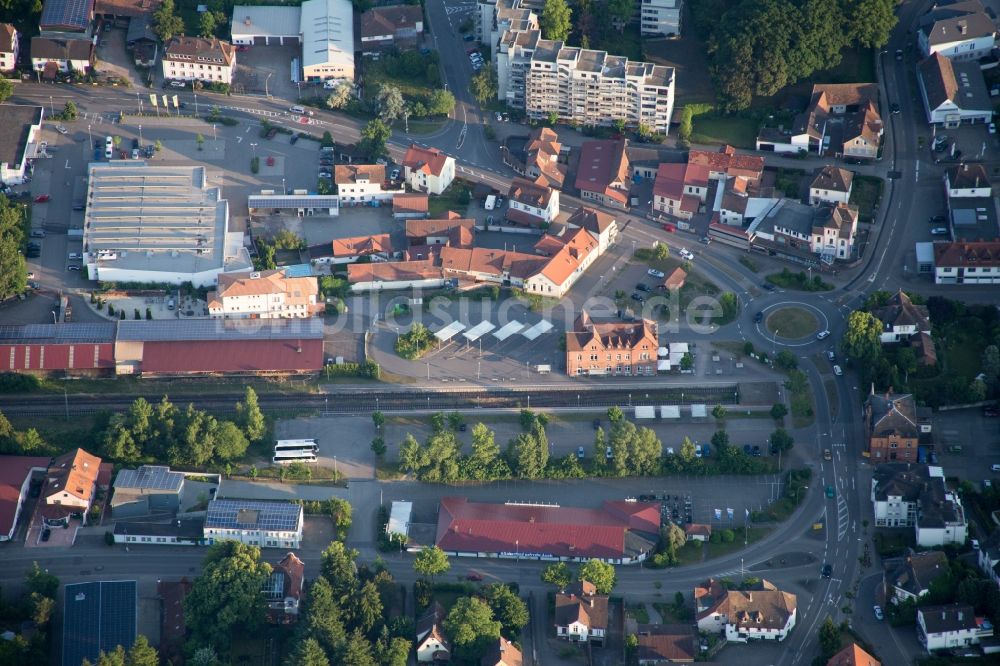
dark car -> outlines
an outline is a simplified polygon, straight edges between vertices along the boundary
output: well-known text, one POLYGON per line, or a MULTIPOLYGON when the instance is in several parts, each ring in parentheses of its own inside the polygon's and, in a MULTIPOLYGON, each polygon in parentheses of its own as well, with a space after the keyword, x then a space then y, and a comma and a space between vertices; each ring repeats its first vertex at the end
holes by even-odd
POLYGON ((601 421, 598 417, 598 419, 594 419, 593 424, 593 428, 594 430, 598 430, 601 426, 601 421))
POLYGON ((459 431, 462 432, 466 432, 467 428, 467 424, 465 423, 461 423, 459 426, 459 431))
POLYGON ((466 580, 478 582, 483 580, 483 576, 475 572, 471 572, 466 575, 466 580))
POLYGON ((469 42, 473 41, 474 39, 474 35, 470 34, 466 34, 463 38, 464 41, 469 42))
POLYGON ((1000 416, 1000 407, 993 406, 984 408, 983 412, 983 416, 993 418, 1000 416))
POLYGON ((138 138, 133 138, 132 141, 132 147, 133 149, 137 149, 141 146, 140 145, 138 138))
POLYGON ((890 110, 892 114, 899 114, 901 110, 900 105, 897 103, 892 103, 890 106, 890 110))
POLYGON ((289 143, 291 144, 295 144, 299 139, 299 135, 295 134, 293 134, 290 139, 289 143))
POLYGON ((751 452, 754 457, 760 457, 762 454, 761 447, 758 445, 754 445, 751 452))
POLYGON ((830 578, 832 575, 832 565, 828 563, 823 565, 822 572, 822 578, 830 578))
POLYGON ((639 283, 635 286, 637 290, 643 292, 649 292, 650 290, 649 286, 643 283, 639 283))
POLYGON ((775 286, 770 283, 766 282, 761 285, 763 289, 769 291, 773 291, 775 290, 775 286))
POLYGON ((748 444, 743 446, 743 450, 744 454, 749 455, 753 454, 752 453, 752 449, 751 445, 748 445, 748 444))
POLYGON ((641 294, 637 292, 631 294, 632 301, 633 300, 634 300, 638 302, 644 302, 644 298, 642 294, 641 294))
POLYGON ((266 137, 268 140, 273 139, 277 134, 278 133, 278 129, 273 127, 267 132, 266 137))
POLYGON ((929 223, 942 223, 947 222, 948 219, 946 215, 940 214, 929 218, 929 223))
POLYGON ((754 317, 754 323, 761 323, 763 319, 763 312, 757 312, 754 317))
POLYGON ((46 528, 42 531, 41 536, 41 541, 45 542, 49 541, 51 534, 51 533, 50 529, 46 528))

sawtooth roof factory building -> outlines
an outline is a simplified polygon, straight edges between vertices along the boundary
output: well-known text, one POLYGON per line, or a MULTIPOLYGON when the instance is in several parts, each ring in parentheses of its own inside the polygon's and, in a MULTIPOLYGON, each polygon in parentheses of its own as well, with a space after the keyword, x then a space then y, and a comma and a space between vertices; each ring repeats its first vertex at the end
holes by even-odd
POLYGON ((220 188, 209 185, 205 167, 196 166, 152 166, 139 162, 92 163, 89 167, 89 179, 83 241, 84 261, 91 279, 103 281, 177 283, 190 282, 197 287, 214 285, 219 273, 251 269, 252 265, 242 232, 229 232, 228 227, 229 210, 227 201, 220 197, 220 188))

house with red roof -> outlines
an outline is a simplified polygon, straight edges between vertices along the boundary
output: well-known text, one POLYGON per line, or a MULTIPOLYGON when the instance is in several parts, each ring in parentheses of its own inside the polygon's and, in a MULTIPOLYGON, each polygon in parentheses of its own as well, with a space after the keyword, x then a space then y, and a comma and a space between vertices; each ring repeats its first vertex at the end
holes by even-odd
POLYGON ((435 544, 452 556, 493 557, 516 559, 557 559, 563 561, 582 561, 596 559, 615 564, 630 564, 643 561, 655 547, 660 523, 659 505, 643 502, 605 501, 600 508, 565 507, 547 504, 487 503, 473 502, 463 497, 446 497, 441 499, 435 544))
POLYGON ((583 579, 555 595, 554 623, 557 637, 572 642, 591 643, 603 645, 608 626, 608 616, 609 596, 597 594, 595 585, 583 579))
POLYGON ((724 145, 717 151, 690 150, 687 163, 707 168, 709 180, 722 181, 729 177, 741 176, 755 184, 759 182, 764 170, 764 157, 736 153, 736 149, 728 145, 724 145))
POLYGON ((402 161, 405 182, 414 192, 424 192, 431 194, 440 195, 449 187, 455 176, 455 160, 436 148, 423 148, 415 144, 411 144, 402 161))
POLYGON ((54 459, 48 470, 47 478, 42 490, 42 512, 47 524, 67 524, 71 516, 79 514, 84 525, 87 520, 87 515, 96 495, 98 477, 102 460, 80 448, 54 459))
POLYGON ((266 618, 270 624, 289 624, 297 622, 304 583, 304 563, 292 552, 288 552, 286 556, 272 567, 272 572, 264 587, 263 591, 267 604, 266 618))
POLYGON ((13 538, 24 499, 28 493, 33 473, 44 473, 48 467, 50 459, 46 457, 16 456, 0 456, 0 541, 6 541, 13 538))
POLYGON ((584 141, 581 147, 575 186, 579 190, 581 198, 589 200, 609 208, 627 209, 629 204, 628 197, 631 185, 629 160, 626 153, 627 141, 623 140, 606 140, 584 141))
POLYGON ((450 660, 451 652, 451 644, 444 632, 443 623, 446 616, 444 608, 438 601, 434 601, 424 614, 418 620, 416 626, 416 643, 415 647, 418 663, 442 663, 450 660))
POLYGON ((691 219, 705 201, 707 194, 707 169, 703 166, 679 163, 663 163, 658 166, 653 189, 653 211, 684 219, 691 219))

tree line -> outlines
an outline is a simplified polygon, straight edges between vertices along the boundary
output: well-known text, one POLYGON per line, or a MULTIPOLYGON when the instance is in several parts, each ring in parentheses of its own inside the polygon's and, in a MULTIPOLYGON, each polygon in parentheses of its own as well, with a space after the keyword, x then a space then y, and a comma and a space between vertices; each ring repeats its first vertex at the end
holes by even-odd
POLYGON ((841 63, 843 50, 850 48, 880 48, 886 44, 897 19, 894 13, 895 0, 705 0, 692 5, 693 29, 706 41, 711 73, 721 108, 727 112, 748 109, 754 96, 771 96, 786 86, 808 78, 814 73, 836 67, 841 63))
MULTIPOLYGON (((770 461, 749 456, 737 446, 730 445, 729 434, 722 428, 711 439, 714 451, 710 458, 699 457, 696 444, 685 436, 674 455, 664 455, 662 442, 651 428, 639 427, 626 419, 620 408, 611 407, 607 414, 611 425, 609 432, 599 427, 596 431, 589 460, 582 460, 575 451, 560 457, 552 457, 546 430, 548 418, 545 414, 522 409, 520 416, 522 432, 508 442, 505 450, 497 443, 495 433, 483 423, 474 424, 471 433, 471 452, 465 456, 457 433, 465 426, 461 415, 439 413, 432 418, 432 431, 423 445, 411 434, 407 434, 400 446, 398 468, 403 474, 412 474, 422 481, 442 483, 517 479, 649 476, 677 473, 700 474, 757 474, 770 471, 770 461)), ((771 436, 768 443, 772 452, 788 451, 795 442, 787 431, 779 427, 771 436)), ((384 452, 384 443, 379 436, 371 446, 377 453, 384 452)), ((376 427, 385 418, 376 412, 376 427)), ((724 407, 713 411, 724 418, 724 407)))
POLYGON ((26 239, 25 206, 11 202, 4 196, 0 194, 0 302, 24 292, 27 287, 27 267, 24 252, 26 239))

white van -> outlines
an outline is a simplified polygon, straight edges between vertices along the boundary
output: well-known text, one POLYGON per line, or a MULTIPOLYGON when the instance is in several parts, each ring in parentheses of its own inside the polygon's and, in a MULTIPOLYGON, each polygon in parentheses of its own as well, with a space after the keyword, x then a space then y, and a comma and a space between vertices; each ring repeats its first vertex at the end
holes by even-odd
POLYGON ((305 114, 305 108, 299 105, 295 105, 289 108, 289 112, 296 114, 303 115, 305 114))
POLYGON ((78 260, 82 259, 81 254, 74 252, 72 252, 68 254, 68 259, 71 260, 78 260))

